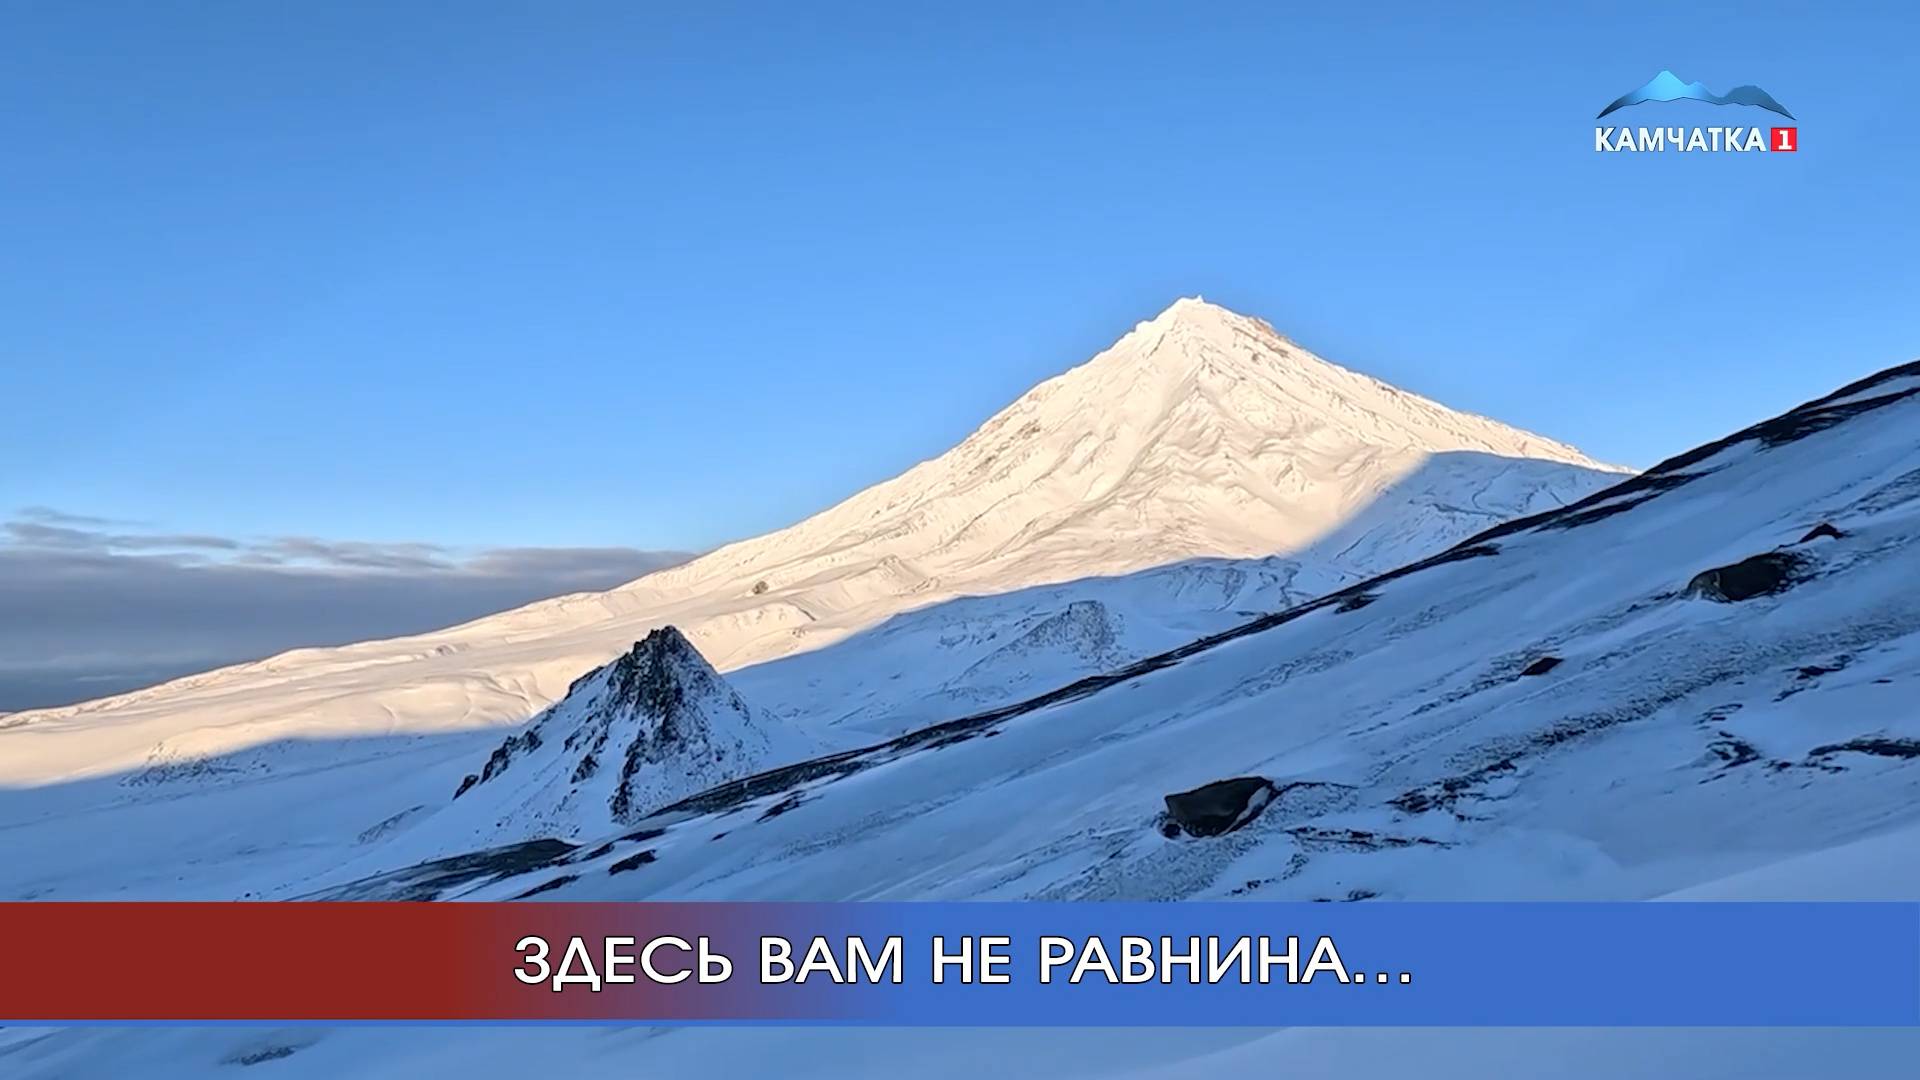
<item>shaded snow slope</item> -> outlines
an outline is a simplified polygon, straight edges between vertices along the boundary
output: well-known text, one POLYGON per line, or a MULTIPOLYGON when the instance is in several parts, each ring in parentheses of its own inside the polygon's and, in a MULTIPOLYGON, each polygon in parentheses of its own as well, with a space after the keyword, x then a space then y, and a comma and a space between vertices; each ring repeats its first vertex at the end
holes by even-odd
POLYGON ((1273 557, 1257 560, 1197 559, 1126 575, 1032 587, 1005 594, 964 598, 901 614, 833 645, 738 670, 729 677, 756 701, 772 702, 771 710, 797 724, 810 719, 844 737, 896 735, 976 707, 1014 702, 1293 605, 1349 583, 1351 576, 1327 572, 1316 563, 1273 557))

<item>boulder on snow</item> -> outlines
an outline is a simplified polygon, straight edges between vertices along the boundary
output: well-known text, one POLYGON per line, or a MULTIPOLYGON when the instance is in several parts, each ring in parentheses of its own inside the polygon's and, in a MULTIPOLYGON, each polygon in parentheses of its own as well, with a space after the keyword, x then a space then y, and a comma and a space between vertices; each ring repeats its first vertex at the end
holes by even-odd
POLYGON ((1256 818, 1278 791, 1272 781, 1262 777, 1241 777, 1212 782, 1191 790, 1164 796, 1168 818, 1165 832, 1171 836, 1183 831, 1191 836, 1204 837, 1219 835, 1241 827, 1256 818))
POLYGON ((1816 525, 1797 542, 1804 544, 1820 538, 1841 539, 1845 534, 1829 522, 1822 522, 1816 525))
POLYGON ((1720 602, 1737 602, 1783 591, 1797 583, 1804 561, 1801 557, 1785 552, 1776 551, 1753 556, 1736 563, 1703 571, 1690 581, 1686 592, 1720 602))
POLYGON ((1543 675, 1557 667, 1564 662, 1562 658, 1551 655, 1543 655, 1530 664, 1519 673, 1523 677, 1527 677, 1543 675))

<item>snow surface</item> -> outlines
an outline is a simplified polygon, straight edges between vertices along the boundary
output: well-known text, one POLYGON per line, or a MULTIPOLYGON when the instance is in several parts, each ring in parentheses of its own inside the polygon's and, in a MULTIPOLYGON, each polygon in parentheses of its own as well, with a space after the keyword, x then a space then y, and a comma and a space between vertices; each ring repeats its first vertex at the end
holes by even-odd
MULTIPOLYGON (((445 812, 447 788, 359 839, 350 866, 326 834, 345 810, 263 827, 252 819, 303 784, 341 799, 347 775, 372 792, 358 807, 409 802, 409 772, 440 754, 470 771, 502 734, 344 740, 320 764, 221 756, 241 776, 175 777, 171 758, 128 804, 103 805, 87 781, 7 792, 5 843, 28 850, 12 883, 53 895, 227 895, 243 882, 267 896, 597 899, 1489 899, 1920 898, 1912 852, 1920 827, 1920 443, 1920 367, 1910 365, 1684 455, 1573 504, 1498 524, 1366 580, 1328 560, 1172 557, 1169 569, 1140 573, 1117 557, 1084 590, 1037 579, 1018 592, 905 612, 836 646, 735 672, 727 681, 761 708, 789 687, 792 723, 872 741, 694 793, 635 823, 530 857, 523 846, 449 865, 410 859, 404 839, 445 812), (1257 820, 1216 839, 1168 838, 1156 827, 1163 794, 1244 774, 1270 777, 1280 789, 1257 820), (89 815, 152 839, 155 821, 191 827, 168 846, 178 880, 64 853, 89 815), (1789 555, 1795 571, 1778 592, 1731 604, 1688 592, 1694 574, 1770 551, 1789 555), (190 828, 276 838, 245 860, 190 828), (994 693, 1023 674, 1076 680, 1004 701, 994 693), (1341 576, 1316 600, 1287 595, 1306 572, 1341 576), (896 731, 889 709, 945 710, 933 723, 896 731), (851 715, 831 714, 835 679, 850 692, 851 715), (306 850, 278 839, 310 829, 319 835, 306 850), (1822 521, 1843 535, 1802 541, 1822 521)), ((1455 1076, 1910 1076, 1920 1032, 1787 1030, 1074 1031, 358 1028, 0 1031, 0 1067, 11 1076, 208 1075, 245 1062, 278 1076, 978 1075, 1181 1077, 1227 1072, 1455 1076)), ((889 532, 834 547, 857 513, 810 538, 864 574, 903 550, 889 532)), ((728 549, 745 571, 670 570, 674 585, 769 580, 757 598, 796 596, 764 563, 728 549)), ((985 545, 982 559, 1046 572, 1049 531, 1014 527, 1022 542, 985 545)), ((1395 536, 1392 523, 1351 507, 1305 543, 1395 536)), ((1182 340, 1181 323, 1208 311, 1187 303, 1131 334, 1182 340)), ((495 632, 548 633, 510 616, 495 632)), ((651 577, 610 597, 666 588, 651 577)))

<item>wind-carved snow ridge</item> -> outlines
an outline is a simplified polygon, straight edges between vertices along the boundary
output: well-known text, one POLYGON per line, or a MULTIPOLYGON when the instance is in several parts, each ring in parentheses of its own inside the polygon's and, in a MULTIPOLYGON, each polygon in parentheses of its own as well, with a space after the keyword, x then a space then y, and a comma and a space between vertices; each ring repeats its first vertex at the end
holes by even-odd
POLYGON ((498 842, 544 836, 571 837, 616 828, 688 794, 753 772, 765 765, 776 740, 749 707, 676 628, 669 626, 652 631, 628 652, 577 680, 563 699, 495 748, 478 772, 468 774, 454 792, 455 805, 446 812, 448 823, 498 842))

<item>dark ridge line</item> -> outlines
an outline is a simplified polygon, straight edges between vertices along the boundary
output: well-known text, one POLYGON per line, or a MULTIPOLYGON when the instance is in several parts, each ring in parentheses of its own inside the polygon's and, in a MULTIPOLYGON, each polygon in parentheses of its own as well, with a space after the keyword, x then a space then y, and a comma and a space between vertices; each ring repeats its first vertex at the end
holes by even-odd
POLYGON ((571 874, 563 874, 542 882, 524 891, 511 899, 518 900, 524 899, 560 888, 577 880, 579 876, 571 874))
MULTIPOLYGON (((1466 539, 1463 544, 1482 543, 1518 532, 1547 527, 1572 528, 1585 521, 1555 525, 1562 519, 1624 496, 1647 493, 1624 509, 1628 509, 1705 474, 1690 474, 1679 471, 1743 442, 1759 440, 1769 449, 1818 432, 1859 414, 1920 394, 1920 388, 1831 408, 1833 402, 1905 376, 1920 376, 1920 360, 1877 372, 1776 416, 1662 461, 1642 473, 1562 507, 1504 522, 1466 539)), ((1593 520, 1610 515, 1603 511, 1585 520, 1593 520)))
POLYGON ((361 894, 376 886, 386 889, 381 898, 408 901, 434 900, 452 888, 475 884, 484 885, 573 862, 580 846, 554 838, 542 838, 483 848, 383 871, 293 898, 311 900, 369 899, 361 894))

